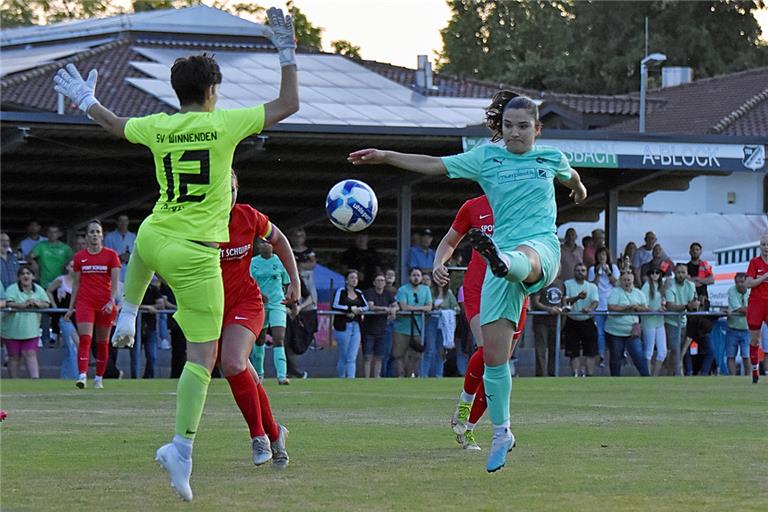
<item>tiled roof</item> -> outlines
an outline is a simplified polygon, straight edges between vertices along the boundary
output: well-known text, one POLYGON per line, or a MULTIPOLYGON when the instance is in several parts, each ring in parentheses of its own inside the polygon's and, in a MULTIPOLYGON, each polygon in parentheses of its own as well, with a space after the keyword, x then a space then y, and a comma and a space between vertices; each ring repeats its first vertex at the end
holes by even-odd
MULTIPOLYGON (((646 120, 646 132, 696 134, 720 134, 754 136, 768 136, 768 66, 699 80, 678 86, 649 92, 649 100, 660 100, 664 102, 663 107, 650 110, 646 120)), ((639 119, 631 119, 618 124, 611 125, 607 130, 633 132, 638 130, 639 119)))
MULTIPOLYGON (((50 112, 56 112, 56 96, 52 86, 53 74, 65 63, 75 63, 80 70, 98 68, 97 92, 99 99, 119 116, 140 115, 161 112, 173 112, 171 108, 153 97, 129 85, 125 80, 128 77, 140 78, 145 76, 128 63, 132 61, 148 61, 144 57, 132 50, 131 41, 123 40, 118 42, 106 44, 65 59, 27 71, 7 76, 0 81, 3 93, 2 104, 50 112)), ((78 110, 65 103, 65 114, 76 114, 78 110)))

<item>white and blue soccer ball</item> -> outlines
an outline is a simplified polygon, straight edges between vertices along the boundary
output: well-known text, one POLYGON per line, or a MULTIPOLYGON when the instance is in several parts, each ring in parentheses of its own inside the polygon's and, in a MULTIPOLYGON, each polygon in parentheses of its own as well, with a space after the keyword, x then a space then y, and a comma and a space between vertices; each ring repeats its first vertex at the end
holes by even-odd
POLYGON ((335 184, 328 193, 326 201, 326 212, 330 222, 343 231, 356 232, 363 230, 373 223, 378 211, 378 200, 372 188, 360 180, 348 179, 335 184))

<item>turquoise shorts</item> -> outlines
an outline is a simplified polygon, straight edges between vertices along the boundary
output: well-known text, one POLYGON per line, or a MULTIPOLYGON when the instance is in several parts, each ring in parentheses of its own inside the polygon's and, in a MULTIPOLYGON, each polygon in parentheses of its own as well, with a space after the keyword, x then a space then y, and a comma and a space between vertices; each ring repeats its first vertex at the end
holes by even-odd
POLYGON ((481 326, 505 317, 516 325, 519 320, 521 312, 526 296, 536 293, 552 283, 559 273, 560 259, 560 247, 558 239, 554 236, 550 238, 543 238, 525 241, 518 244, 527 246, 535 250, 540 258, 542 270, 542 278, 535 283, 527 284, 520 282, 514 282, 494 276, 488 267, 484 280, 481 294, 480 317, 481 326))
POLYGON ((272 327, 281 327, 285 328, 287 324, 287 309, 282 305, 269 307, 269 303, 265 308, 265 317, 263 327, 265 329, 272 327))

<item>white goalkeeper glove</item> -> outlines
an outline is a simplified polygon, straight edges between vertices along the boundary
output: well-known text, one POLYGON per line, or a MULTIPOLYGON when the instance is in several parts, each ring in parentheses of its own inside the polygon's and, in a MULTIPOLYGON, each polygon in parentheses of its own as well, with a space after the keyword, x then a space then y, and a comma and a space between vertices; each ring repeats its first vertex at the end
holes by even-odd
POLYGON ((270 39, 279 52, 279 59, 281 67, 292 65, 296 65, 296 55, 295 57, 296 41, 292 17, 289 15, 284 15, 281 9, 272 7, 267 10, 267 16, 269 20, 269 27, 272 32, 270 39))
POLYGON ((94 105, 99 103, 95 96, 95 87, 97 79, 97 70, 94 69, 89 72, 87 80, 84 80, 75 66, 70 63, 64 68, 60 69, 54 76, 54 90, 62 94, 72 101, 78 108, 87 114, 89 108, 94 105))

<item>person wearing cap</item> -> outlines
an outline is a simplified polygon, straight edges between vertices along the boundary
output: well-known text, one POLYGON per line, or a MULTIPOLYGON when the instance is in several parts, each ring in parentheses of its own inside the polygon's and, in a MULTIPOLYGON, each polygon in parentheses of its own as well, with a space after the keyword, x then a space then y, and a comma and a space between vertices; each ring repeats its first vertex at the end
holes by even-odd
POLYGON ((411 246, 409 255, 408 268, 419 268, 425 273, 431 273, 434 265, 435 251, 430 246, 433 239, 432 229, 426 228, 417 231, 419 238, 418 245, 411 246))

